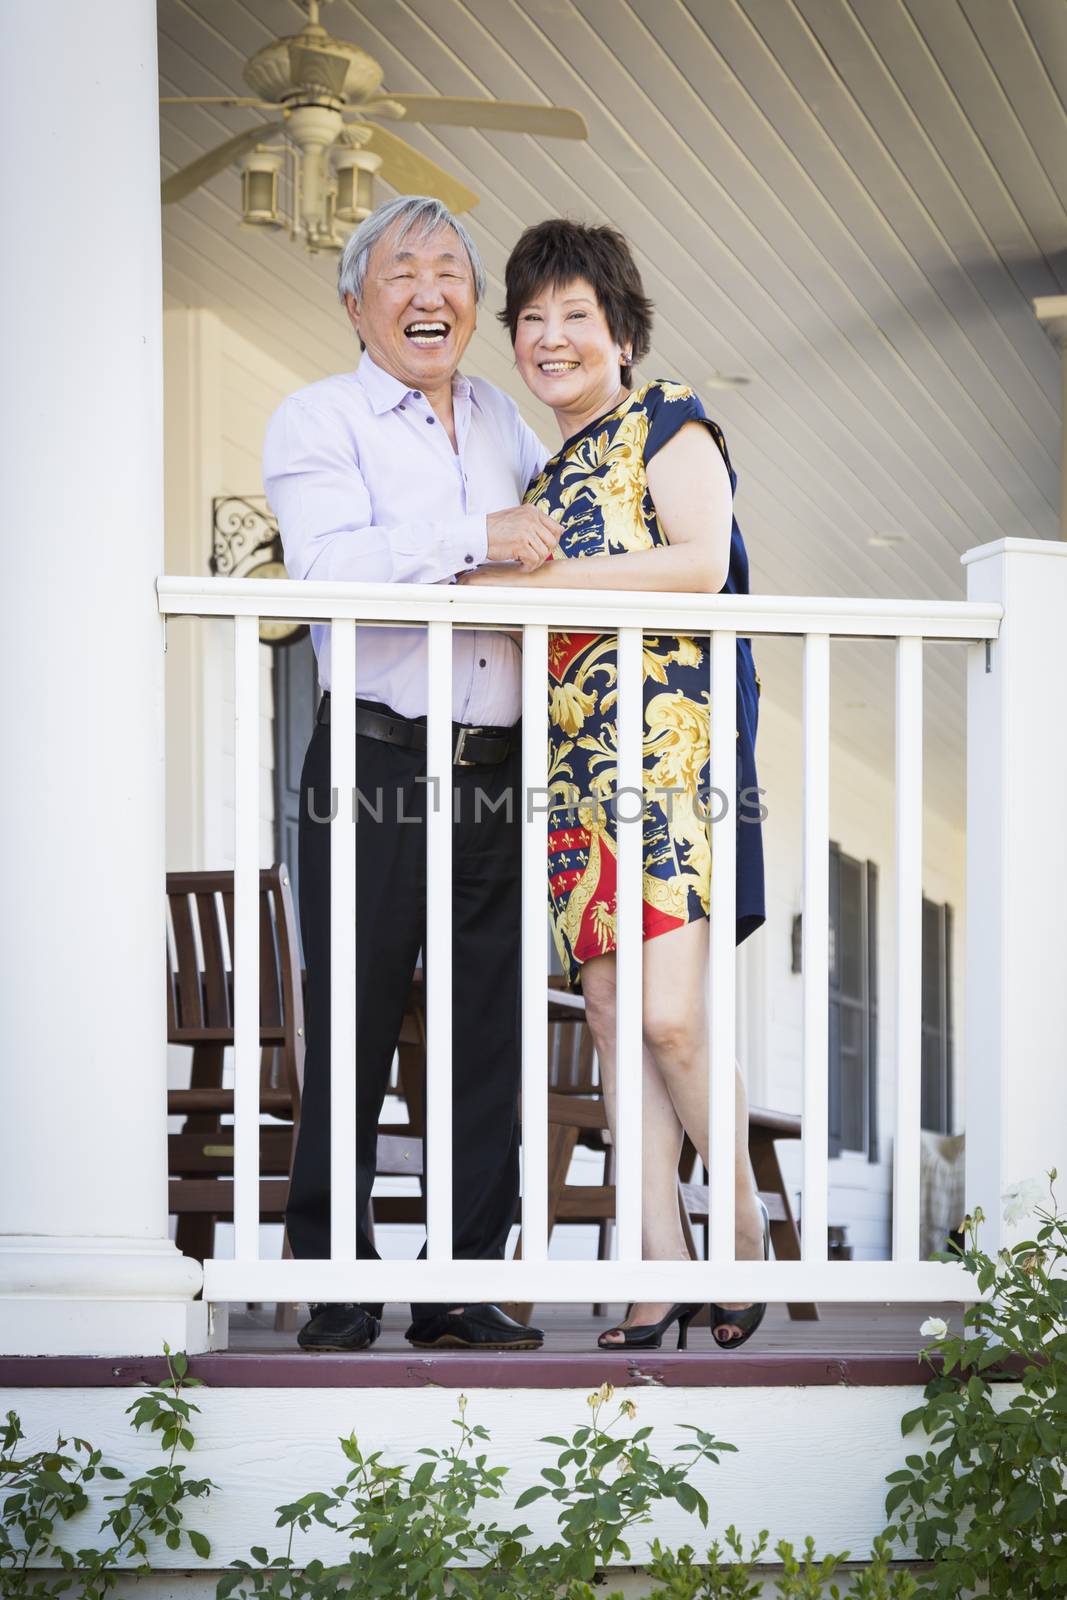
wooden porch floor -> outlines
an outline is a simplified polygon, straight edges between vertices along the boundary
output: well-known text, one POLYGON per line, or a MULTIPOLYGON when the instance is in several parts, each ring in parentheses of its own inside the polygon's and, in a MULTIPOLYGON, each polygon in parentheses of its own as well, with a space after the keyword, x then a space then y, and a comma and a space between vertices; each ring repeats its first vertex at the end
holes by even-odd
MULTIPOLYGON (((942 1316, 951 1324, 960 1322, 960 1307, 888 1304, 831 1304, 820 1306, 818 1320, 792 1321, 784 1305, 770 1305, 761 1329, 745 1347, 747 1353, 794 1355, 803 1353, 830 1356, 887 1354, 916 1356, 930 1342, 919 1334, 920 1323, 930 1315, 942 1316)), ((596 1338, 625 1312, 622 1306, 609 1307, 609 1316, 595 1317, 587 1305, 553 1305, 536 1307, 531 1319, 546 1332, 543 1354, 577 1355, 597 1354, 596 1338)), ((281 1354, 295 1348, 295 1333, 275 1330, 273 1307, 251 1310, 232 1306, 230 1317, 230 1353, 281 1354)), ((386 1307, 382 1334, 371 1355, 413 1354, 403 1335, 410 1320, 406 1307, 386 1307)), ((717 1356, 705 1318, 704 1325, 690 1328, 689 1348, 717 1356)), ((663 1353, 672 1353, 676 1335, 665 1339, 663 1353)), ((299 1317, 303 1322, 307 1310, 300 1306, 299 1317)))

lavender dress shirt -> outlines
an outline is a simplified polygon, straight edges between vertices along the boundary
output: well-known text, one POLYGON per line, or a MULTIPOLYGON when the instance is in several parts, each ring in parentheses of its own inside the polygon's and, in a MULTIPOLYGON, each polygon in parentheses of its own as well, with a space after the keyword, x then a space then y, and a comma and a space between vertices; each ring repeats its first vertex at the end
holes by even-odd
MULTIPOLYGON (((486 513, 517 506, 548 455, 510 398, 480 378, 453 377, 456 451, 425 397, 382 370, 364 353, 356 371, 319 381, 288 397, 269 420, 262 470, 267 497, 279 523, 288 573, 295 579, 445 583, 487 559, 486 513)), ((474 725, 512 726, 521 714, 520 652, 515 642, 499 632, 461 630, 453 638, 453 718, 474 725)), ((427 713, 427 652, 425 628, 359 628, 357 634, 357 694, 409 717, 427 713)), ((330 629, 324 625, 311 627, 321 688, 330 688, 330 629)))

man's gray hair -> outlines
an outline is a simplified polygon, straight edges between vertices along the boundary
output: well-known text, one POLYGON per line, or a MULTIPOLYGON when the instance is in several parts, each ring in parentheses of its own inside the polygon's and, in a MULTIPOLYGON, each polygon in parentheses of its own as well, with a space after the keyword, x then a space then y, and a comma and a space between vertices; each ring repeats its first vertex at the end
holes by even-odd
POLYGON ((351 294, 358 300, 362 298, 369 256, 375 244, 396 222, 400 224, 397 236, 398 244, 410 235, 422 239, 445 225, 454 230, 466 252, 472 269, 477 301, 482 300, 486 286, 485 270, 478 250, 468 231, 440 200, 426 196, 401 196, 378 206, 351 234, 341 256, 338 273, 338 295, 343 305, 346 294, 351 294))

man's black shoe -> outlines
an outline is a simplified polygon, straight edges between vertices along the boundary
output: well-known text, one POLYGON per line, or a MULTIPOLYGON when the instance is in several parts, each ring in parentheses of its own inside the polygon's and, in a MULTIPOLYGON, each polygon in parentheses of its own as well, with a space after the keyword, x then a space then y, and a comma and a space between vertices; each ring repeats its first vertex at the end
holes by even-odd
POLYGON ((461 1311, 445 1311, 413 1321, 404 1336, 415 1347, 421 1349, 532 1350, 540 1348, 544 1338, 542 1330, 519 1323, 508 1316, 496 1305, 470 1305, 461 1311))
POLYGON ((310 1305, 311 1318, 297 1334, 298 1346, 307 1351, 360 1351, 368 1348, 378 1339, 381 1329, 380 1319, 357 1304, 346 1303, 310 1305))

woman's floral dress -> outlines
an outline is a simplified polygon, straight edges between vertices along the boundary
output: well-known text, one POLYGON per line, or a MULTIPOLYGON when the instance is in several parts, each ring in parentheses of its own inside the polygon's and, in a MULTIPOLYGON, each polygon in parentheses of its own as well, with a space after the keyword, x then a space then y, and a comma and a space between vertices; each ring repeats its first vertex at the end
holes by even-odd
MULTIPOLYGON (((579 986, 582 963, 616 948, 616 825, 612 801, 616 785, 617 637, 606 634, 552 633, 549 639, 549 883, 552 927, 563 970, 571 987, 579 986)), ((709 791, 709 669, 707 636, 644 636, 644 728, 643 929, 645 940, 709 914, 711 853, 710 821, 722 808, 709 791)), ((653 380, 571 438, 547 464, 524 496, 564 526, 555 559, 592 559, 667 544, 647 486, 646 465, 686 422, 699 421, 712 433, 737 488, 723 436, 688 386, 653 380)), ((765 915, 760 801, 754 758, 759 689, 748 639, 737 640, 736 936, 738 943, 762 923, 765 915)), ((748 557, 735 519, 725 593, 748 593, 748 557)))

